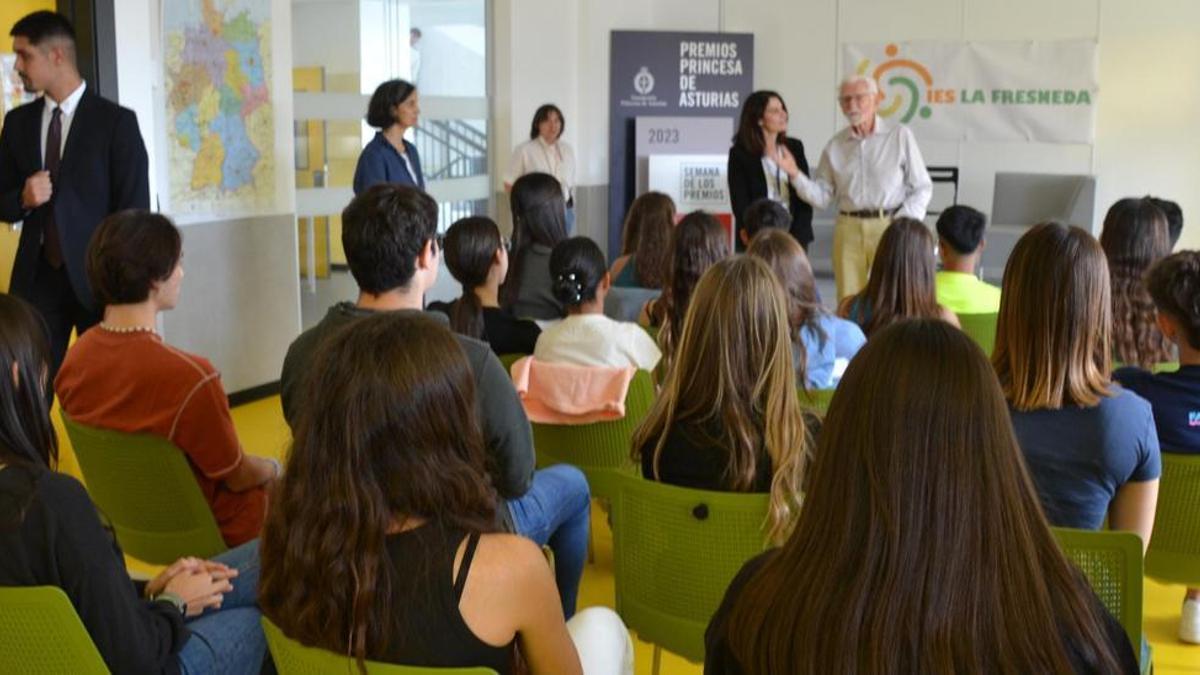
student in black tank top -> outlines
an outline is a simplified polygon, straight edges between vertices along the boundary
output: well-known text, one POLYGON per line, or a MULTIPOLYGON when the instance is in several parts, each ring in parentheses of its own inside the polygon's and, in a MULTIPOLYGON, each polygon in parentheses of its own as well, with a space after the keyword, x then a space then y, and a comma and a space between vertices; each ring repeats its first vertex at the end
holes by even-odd
POLYGON ((474 413, 474 388, 470 367, 452 334, 435 320, 421 315, 379 314, 356 321, 330 337, 308 380, 307 410, 301 409, 285 478, 275 493, 263 535, 260 601, 264 613, 295 641, 362 659, 436 667, 487 666, 500 672, 581 673, 580 660, 566 628, 553 576, 538 547, 522 537, 497 533, 497 497, 485 471, 483 441, 474 413))

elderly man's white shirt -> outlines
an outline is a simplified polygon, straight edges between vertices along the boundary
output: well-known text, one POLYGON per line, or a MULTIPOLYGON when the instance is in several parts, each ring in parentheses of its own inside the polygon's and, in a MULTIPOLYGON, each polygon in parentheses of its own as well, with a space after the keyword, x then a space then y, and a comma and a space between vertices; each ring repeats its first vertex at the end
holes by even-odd
POLYGON ((849 126, 833 137, 824 149, 818 166, 811 179, 800 173, 791 182, 800 197, 817 208, 825 208, 836 198, 837 210, 847 212, 881 208, 889 210, 898 209, 897 215, 923 220, 932 194, 932 183, 918 146, 910 129, 900 124, 889 124, 877 116, 873 133, 861 137, 849 126))

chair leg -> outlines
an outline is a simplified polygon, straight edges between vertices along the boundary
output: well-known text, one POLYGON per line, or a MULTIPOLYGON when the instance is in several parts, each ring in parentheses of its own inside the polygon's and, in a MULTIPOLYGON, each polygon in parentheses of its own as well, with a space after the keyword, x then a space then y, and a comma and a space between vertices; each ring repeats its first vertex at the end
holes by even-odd
POLYGON ((661 664, 661 647, 656 644, 653 649, 652 675, 659 675, 661 664))
POLYGON ((594 537, 594 533, 589 527, 588 555, 588 564, 595 564, 595 552, 594 537))

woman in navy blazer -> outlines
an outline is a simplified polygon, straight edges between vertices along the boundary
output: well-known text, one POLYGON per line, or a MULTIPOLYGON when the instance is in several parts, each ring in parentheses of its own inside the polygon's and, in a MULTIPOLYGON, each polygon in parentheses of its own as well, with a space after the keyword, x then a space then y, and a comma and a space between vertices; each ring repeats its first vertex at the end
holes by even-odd
MULTIPOLYGON (((792 221, 789 229, 794 238, 806 249, 813 239, 812 222, 813 212, 812 207, 800 199, 788 181, 787 174, 779 165, 779 161, 794 160, 802 173, 810 175, 801 140, 787 136, 788 111, 781 96, 776 91, 755 91, 746 99, 742 111, 738 130, 729 153, 727 172, 731 203, 736 228, 740 231, 747 207, 758 199, 770 197, 783 204, 789 211, 792 221)), ((735 233, 735 240, 738 250, 742 249, 741 237, 735 233)))
POLYGON ((408 185, 424 190, 425 186, 418 152, 415 146, 402 137, 408 129, 416 126, 420 113, 418 93, 414 85, 404 80, 394 79, 385 82, 378 86, 370 101, 366 117, 366 123, 379 130, 363 150, 358 161, 353 181, 354 193, 359 194, 374 185, 382 183, 395 183, 408 185))

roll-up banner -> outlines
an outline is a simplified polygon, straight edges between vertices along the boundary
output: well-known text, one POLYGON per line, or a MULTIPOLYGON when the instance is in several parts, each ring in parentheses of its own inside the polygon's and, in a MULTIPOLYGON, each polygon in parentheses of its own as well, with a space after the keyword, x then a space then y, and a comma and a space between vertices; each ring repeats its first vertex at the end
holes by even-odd
MULTIPOLYGON (((612 259, 619 255, 622 223, 628 207, 638 193, 636 119, 643 118, 643 128, 656 136, 648 141, 666 155, 685 154, 671 151, 671 142, 682 143, 689 137, 688 128, 673 132, 667 123, 646 126, 647 118, 709 117, 731 119, 732 123, 722 128, 734 129, 744 99, 753 91, 754 38, 752 34, 728 33, 612 31, 610 45, 609 254, 612 259)), ((713 139, 713 150, 728 151, 731 138, 713 139)))

